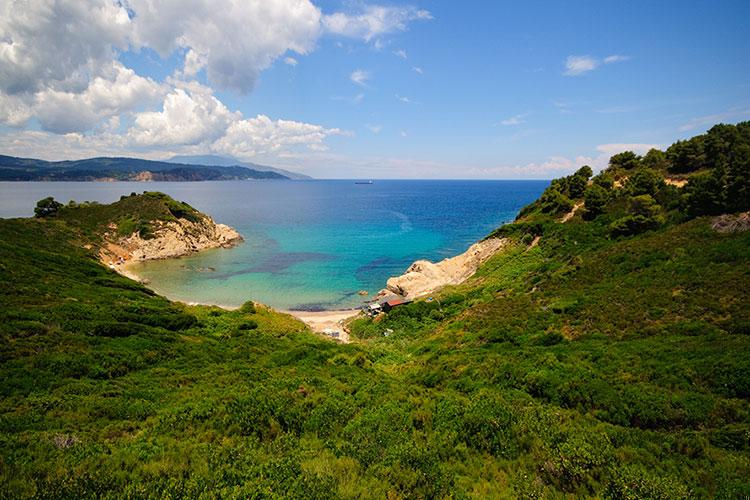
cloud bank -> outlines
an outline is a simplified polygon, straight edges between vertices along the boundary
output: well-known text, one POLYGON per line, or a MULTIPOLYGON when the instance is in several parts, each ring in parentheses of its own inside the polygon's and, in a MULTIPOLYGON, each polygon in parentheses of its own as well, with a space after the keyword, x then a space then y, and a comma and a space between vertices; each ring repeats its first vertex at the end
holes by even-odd
MULTIPOLYGON (((311 53, 322 36, 346 37, 366 42, 381 36, 407 30, 411 22, 432 19, 430 12, 409 6, 364 5, 353 10, 325 14, 309 0, 10 0, 0 3, 0 125, 16 128, 2 138, 7 151, 58 150, 57 157, 134 151, 143 154, 200 150, 226 153, 247 159, 263 154, 288 155, 300 150, 324 152, 327 138, 345 133, 338 128, 258 115, 248 118, 228 108, 215 94, 214 89, 227 90, 243 96, 253 90, 261 73, 278 60, 290 66, 298 65, 298 57, 311 53), (179 69, 162 81, 141 75, 121 62, 122 53, 152 51, 164 60, 177 57, 179 69), (30 123, 41 130, 24 130, 30 123)), ((351 74, 351 81, 364 86, 370 74, 361 70, 351 74)))

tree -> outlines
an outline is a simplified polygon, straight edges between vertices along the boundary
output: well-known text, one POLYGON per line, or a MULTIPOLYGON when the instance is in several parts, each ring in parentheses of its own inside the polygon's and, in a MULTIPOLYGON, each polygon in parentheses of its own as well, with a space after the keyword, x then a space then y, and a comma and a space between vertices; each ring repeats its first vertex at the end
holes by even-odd
POLYGON ((62 204, 54 200, 51 196, 38 201, 34 210, 35 217, 40 218, 44 218, 54 216, 63 206, 62 204))
POLYGON ((614 236, 625 236, 638 234, 645 231, 657 228, 665 222, 664 218, 661 214, 662 208, 650 195, 646 194, 633 197, 629 200, 629 206, 628 215, 614 221, 610 226, 610 230, 614 236))
POLYGON ((587 184, 587 177, 582 176, 577 174, 572 176, 568 180, 567 184, 567 188, 569 197, 574 199, 583 197, 587 184))
POLYGON ((726 207, 728 212, 737 212, 750 210, 750 144, 741 144, 735 148, 733 160, 727 168, 726 185, 726 207))
POLYGON ((584 197, 584 206, 585 210, 584 214, 584 218, 588 220, 592 220, 602 213, 609 199, 609 195, 608 191, 599 185, 593 184, 586 189, 584 197))
POLYGON ((572 209, 573 203, 570 199, 555 188, 549 187, 543 194, 540 199, 541 212, 555 215, 568 212, 572 209))
POLYGON ((620 168, 626 170, 631 170, 639 166, 641 158, 632 151, 626 151, 621 153, 614 155, 610 158, 609 165, 612 168, 620 168))
POLYGON ((614 179, 609 172, 603 171, 592 179, 593 184, 597 185, 608 191, 612 189, 614 185, 614 179))
POLYGON ((642 159, 641 162, 643 166, 649 168, 657 170, 665 170, 668 165, 667 157, 665 153, 659 149, 651 148, 642 159))
POLYGON ((640 168, 628 180, 626 186, 631 195, 637 196, 646 194, 649 195, 654 196, 664 184, 664 182, 661 175, 654 170, 646 168, 640 168))
POLYGON ((587 165, 584 165, 575 172, 574 176, 579 176, 585 178, 587 181, 593 174, 592 168, 587 165))
POLYGON ((668 170, 673 173, 687 173, 698 170, 705 167, 704 142, 704 136, 697 136, 687 141, 678 141, 670 146, 666 152, 667 159, 669 163, 668 170))

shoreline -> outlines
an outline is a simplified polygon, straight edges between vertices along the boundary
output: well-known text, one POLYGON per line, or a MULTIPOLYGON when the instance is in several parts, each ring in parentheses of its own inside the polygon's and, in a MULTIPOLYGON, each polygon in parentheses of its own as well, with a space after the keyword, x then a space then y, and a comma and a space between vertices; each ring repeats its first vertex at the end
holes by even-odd
MULTIPOLYGON (((311 311, 278 309, 259 303, 280 313, 291 315, 306 324, 314 332, 328 336, 345 343, 350 342, 348 332, 344 327, 345 321, 360 314, 361 309, 342 309, 319 311, 311 311), (338 332, 338 337, 331 336, 332 332, 338 332)), ((107 266, 119 274, 149 287, 150 282, 135 273, 132 269, 138 262, 130 259, 122 263, 107 266)), ((187 302, 167 297, 171 300, 184 303, 191 306, 202 306, 217 307, 227 310, 236 310, 240 307, 222 304, 195 302, 187 302)))
MULTIPOLYGON (((386 287, 373 297, 382 300, 388 297, 412 300, 429 295, 448 285, 457 285, 469 279, 484 262, 507 246, 508 240, 503 238, 490 238, 475 243, 462 253, 435 263, 424 260, 415 261, 402 275, 390 277, 387 281, 386 287)), ((298 319, 304 323, 314 332, 345 343, 350 342, 349 333, 344 325, 347 321, 361 314, 361 309, 357 308, 317 311, 278 309, 262 304, 265 306, 298 319)), ((132 270, 137 261, 127 260, 108 266, 113 270, 146 286, 150 285, 149 281, 142 278, 132 270)), ((240 306, 180 301, 189 305, 198 305, 218 307, 228 310, 235 310, 240 306)))

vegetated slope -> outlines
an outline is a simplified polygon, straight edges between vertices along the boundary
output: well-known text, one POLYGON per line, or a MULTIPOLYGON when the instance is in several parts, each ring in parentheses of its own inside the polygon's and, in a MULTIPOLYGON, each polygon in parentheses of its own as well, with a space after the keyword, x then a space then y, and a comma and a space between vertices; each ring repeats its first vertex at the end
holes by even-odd
POLYGON ((235 312, 173 304, 102 268, 78 243, 77 224, 52 219, 0 221, 0 268, 2 355, 0 369, 0 488, 7 496, 298 497, 482 497, 737 498, 750 494, 750 390, 747 375, 750 371, 750 231, 718 232, 696 199, 709 191, 728 213, 749 209, 741 203, 728 210, 727 190, 740 190, 742 140, 731 143, 728 162, 698 170, 715 180, 705 189, 692 179, 681 189, 662 183, 673 163, 651 170, 635 155, 625 168, 615 156, 609 170, 589 183, 587 169, 556 183, 514 223, 497 231, 512 241, 467 282, 373 320, 355 320, 351 329, 359 344, 341 345, 312 336, 300 323, 251 304, 235 312), (580 200, 585 204, 565 223, 558 222, 580 200))
POLYGON ((0 155, 0 181, 94 181, 99 180, 178 181, 233 180, 260 179, 282 180, 290 178, 277 172, 257 170, 240 165, 218 166, 210 166, 195 164, 182 164, 133 158, 108 157, 52 162, 35 159, 21 158, 0 155))
POLYGON ((248 162, 241 161, 233 157, 214 155, 176 155, 167 160, 170 163, 194 164, 212 166, 243 166, 254 170, 275 172, 291 179, 298 180, 310 180, 313 178, 306 175, 275 167, 248 162))

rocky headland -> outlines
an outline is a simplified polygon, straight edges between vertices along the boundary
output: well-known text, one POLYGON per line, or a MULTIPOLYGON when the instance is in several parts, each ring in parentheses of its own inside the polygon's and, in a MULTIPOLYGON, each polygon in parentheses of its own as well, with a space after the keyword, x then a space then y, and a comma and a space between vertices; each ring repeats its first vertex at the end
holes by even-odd
POLYGON ((406 271, 403 275, 389 278, 385 288, 378 293, 378 297, 384 297, 394 295, 411 299, 427 295, 433 293, 444 286, 460 284, 473 275, 484 262, 504 247, 509 241, 504 238, 489 238, 471 245, 468 250, 461 254, 435 263, 425 260, 415 261, 406 271))

